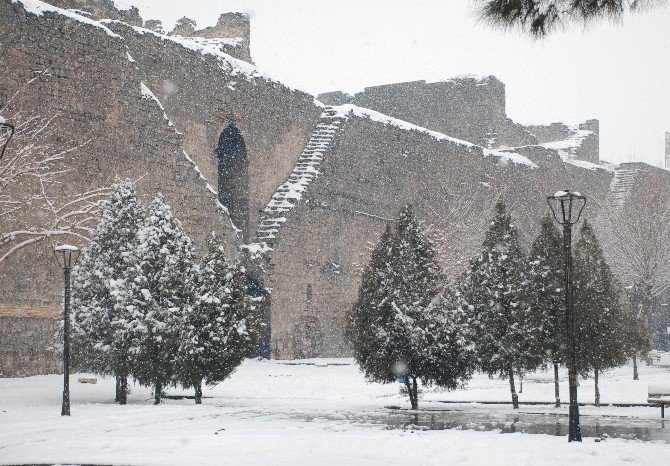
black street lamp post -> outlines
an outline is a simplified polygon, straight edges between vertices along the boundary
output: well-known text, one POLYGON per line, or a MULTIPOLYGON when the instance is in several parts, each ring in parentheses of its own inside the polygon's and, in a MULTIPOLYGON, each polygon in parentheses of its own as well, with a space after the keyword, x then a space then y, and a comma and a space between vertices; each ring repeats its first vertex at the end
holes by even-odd
POLYGON ((5 149, 7 146, 14 133, 14 126, 8 123, 4 118, 0 116, 0 135, 7 130, 8 136, 2 145, 0 149, 0 161, 4 155, 5 149))
POLYGON ((70 416, 69 372, 69 344, 70 314, 70 273, 79 256, 80 252, 77 247, 68 245, 54 246, 54 254, 60 266, 64 272, 64 298, 63 317, 64 321, 63 334, 64 341, 63 342, 63 370, 64 378, 62 408, 61 416, 70 416))
POLYGON ((573 306, 572 265, 571 245, 572 241, 572 226, 578 222, 586 202, 586 197, 577 192, 572 192, 565 190, 556 192, 553 196, 548 196, 547 200, 555 220, 563 226, 564 273, 565 285, 566 326, 568 338, 569 395, 570 399, 569 412, 569 428, 568 441, 582 441, 581 435, 577 394, 577 371, 575 331, 575 318, 573 306))

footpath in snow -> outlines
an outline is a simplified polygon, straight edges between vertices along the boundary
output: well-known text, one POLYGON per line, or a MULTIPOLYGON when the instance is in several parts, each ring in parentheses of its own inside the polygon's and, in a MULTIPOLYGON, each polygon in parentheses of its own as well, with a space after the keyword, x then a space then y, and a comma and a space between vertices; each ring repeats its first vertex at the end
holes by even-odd
MULTIPOLYGON (((161 406, 153 406, 150 389, 133 385, 127 406, 113 404, 114 380, 100 379, 97 384, 77 384, 78 374, 72 375, 72 417, 60 417, 62 377, 55 375, 0 380, 0 464, 35 463, 157 464, 388 464, 410 458, 413 464, 663 464, 670 456, 670 439, 665 434, 659 408, 641 407, 625 408, 584 406, 581 421, 599 437, 587 437, 582 444, 568 444, 565 431, 567 407, 525 405, 515 412, 509 405, 457 404, 448 401, 509 401, 508 382, 477 375, 465 388, 452 392, 423 388, 419 414, 407 411, 408 401, 399 391, 399 384, 382 385, 367 383, 350 359, 340 359, 326 367, 277 361, 246 361, 229 380, 204 390, 203 405, 197 406, 190 399, 168 400, 161 406), (608 430, 617 434, 619 427, 646 441, 607 437, 608 430)), ((624 367, 605 373, 601 379, 602 403, 645 403, 648 384, 670 384, 670 369, 640 366, 640 381, 632 381, 632 368, 624 367)), ((553 401, 553 380, 550 372, 538 372, 525 377, 520 401, 553 401)), ((593 380, 582 380, 580 386, 580 402, 593 402, 593 380)), ((561 373, 561 397, 567 400, 567 382, 561 373)), ((169 395, 191 394, 175 388, 167 390, 169 395)))

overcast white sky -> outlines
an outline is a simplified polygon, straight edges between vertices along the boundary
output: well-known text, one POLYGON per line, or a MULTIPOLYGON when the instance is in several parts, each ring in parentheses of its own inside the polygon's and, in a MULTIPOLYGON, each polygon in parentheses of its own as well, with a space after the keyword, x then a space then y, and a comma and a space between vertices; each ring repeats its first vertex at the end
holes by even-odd
POLYGON ((506 84, 508 116, 521 123, 578 122, 597 117, 601 123, 601 158, 612 162, 641 161, 660 166, 664 152, 664 131, 670 131, 670 7, 628 16, 622 24, 603 23, 584 28, 577 26, 538 42, 519 33, 502 33, 476 21, 474 0, 187 0, 115 0, 118 5, 136 4, 144 19, 160 19, 170 29, 178 18, 185 16, 195 19, 200 27, 213 26, 221 12, 242 11, 251 15, 251 54, 257 65, 266 73, 286 83, 314 94, 332 90, 355 92, 368 85, 423 79, 435 81, 462 74, 495 75, 506 84))

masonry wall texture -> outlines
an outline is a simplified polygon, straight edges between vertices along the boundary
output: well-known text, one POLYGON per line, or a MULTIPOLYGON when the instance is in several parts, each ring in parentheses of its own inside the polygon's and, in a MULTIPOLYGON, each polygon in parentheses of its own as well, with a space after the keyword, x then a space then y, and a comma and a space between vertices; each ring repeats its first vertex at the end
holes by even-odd
MULTIPOLYGON (((57 144, 69 146, 89 141, 85 147, 68 155, 62 196, 112 184, 115 176, 137 178, 140 197, 145 201, 161 191, 201 250, 205 239, 213 229, 227 238, 230 256, 242 256, 259 285, 271 291, 266 307, 271 328, 272 357, 341 356, 350 354, 343 336, 345 311, 355 302, 361 272, 376 241, 404 204, 412 203, 420 220, 453 241, 439 255, 452 279, 476 253, 493 204, 502 195, 515 218, 524 246, 536 235, 539 218, 546 213, 545 195, 573 186, 599 202, 588 203, 586 216, 598 216, 598 206, 612 203, 612 185, 621 186, 618 167, 598 165, 598 121, 590 120, 576 128, 558 124, 524 127, 506 118, 504 85, 495 78, 461 78, 439 83, 414 82, 372 87, 352 97, 339 92, 321 96, 329 104, 355 103, 474 144, 454 140, 405 123, 326 107, 310 96, 260 74, 253 65, 229 55, 210 41, 224 35, 248 37, 248 16, 224 14, 216 27, 197 32, 195 25, 180 24, 192 37, 162 34, 160 26, 116 11, 97 10, 88 17, 104 20, 93 25, 60 12, 27 13, 19 0, 0 0, 0 109, 19 86, 23 89, 4 115, 58 115, 57 144), (223 173, 215 152, 224 134, 240 135, 247 158, 236 160, 233 172, 223 173), (301 198, 284 211, 267 212, 269 201, 286 190, 283 183, 307 172, 311 175, 301 198), (273 238, 261 238, 259 234, 271 213, 273 238), (230 206, 219 205, 217 187, 231 180, 221 199, 230 206), (231 207, 237 225, 233 226, 225 207, 231 207)), ((0 263, 0 305, 24 309, 40 306, 58 309, 60 276, 50 252, 51 242, 44 241, 0 263)), ((21 313, 0 319, 1 335, 16 335, 17 346, 31 334, 44 343, 53 334, 52 321, 22 321, 21 313), (32 332, 43 324, 43 335, 32 332)), ((49 365, 22 358, 7 373, 24 375, 43 371, 49 365)), ((91 8, 85 0, 68 0, 68 7, 91 8)), ((3 338, 0 351, 15 344, 3 338)))
POLYGON ((59 313, 57 308, 37 308, 13 307, 0 305, 0 369, 0 377, 58 373, 62 371, 62 364, 57 357, 54 337, 59 327, 59 313))
MULTIPOLYGON (((293 346, 293 335, 302 324, 299 311, 305 309, 306 285, 311 285, 314 306, 323 335, 322 356, 343 356, 349 354, 347 346, 343 344, 344 312, 356 300, 361 270, 369 258, 370 245, 376 243, 388 222, 396 218, 401 204, 412 203, 418 217, 450 237, 462 234, 458 211, 465 199, 477 208, 469 212, 473 223, 485 221, 499 195, 503 195, 516 220, 524 244, 528 246, 537 231, 537 225, 545 210, 537 205, 560 186, 589 186, 589 196, 608 197, 611 174, 605 170, 586 170, 564 163, 556 154, 541 147, 526 148, 524 155, 538 164, 538 169, 494 156, 485 157, 481 148, 474 148, 448 141, 440 141, 425 133, 403 130, 359 117, 350 116, 320 166, 321 176, 309 186, 302 203, 287 214, 287 220, 277 234, 274 250, 268 253, 267 283, 272 289, 272 346, 274 358, 292 358, 301 351, 293 346)), ((453 260, 455 255, 474 257, 480 245, 483 228, 464 232, 474 237, 446 260, 453 260)), ((589 215, 597 215, 596 205, 589 205, 589 215)))
POLYGON ((457 78, 442 82, 428 83, 422 80, 418 81, 367 87, 363 91, 351 96, 339 92, 322 94, 318 98, 329 104, 338 105, 349 103, 362 107, 373 109, 385 114, 468 141, 488 147, 503 145, 510 146, 519 146, 538 142, 519 125, 507 118, 505 108, 505 85, 494 76, 483 78, 457 78))
MULTIPOLYGON (((94 27, 54 12, 43 12, 40 16, 25 11, 22 4, 4 0, 0 4, 0 34, 2 45, 0 66, 2 107, 18 88, 19 91, 3 114, 54 116, 57 130, 53 143, 58 148, 75 147, 87 142, 85 146, 68 154, 60 190, 61 200, 72 194, 112 185, 116 176, 138 180, 138 193, 145 202, 159 192, 163 194, 197 244, 202 247, 210 231, 216 230, 230 238, 231 250, 235 250, 238 240, 225 211, 185 155, 182 136, 164 118, 163 111, 156 102, 141 94, 141 77, 136 67, 127 57, 127 48, 124 40, 101 27, 94 27)), ((59 274, 50 251, 52 241, 63 240, 55 238, 26 249, 0 264, 0 286, 3 303, 48 306, 59 301, 59 274)))

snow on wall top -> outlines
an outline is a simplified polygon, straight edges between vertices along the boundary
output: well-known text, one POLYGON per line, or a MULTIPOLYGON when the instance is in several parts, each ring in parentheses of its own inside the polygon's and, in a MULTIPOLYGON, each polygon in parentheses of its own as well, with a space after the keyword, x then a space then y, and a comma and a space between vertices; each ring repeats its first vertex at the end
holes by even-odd
POLYGON ((564 140, 545 143, 539 145, 548 149, 556 150, 563 153, 563 155, 573 154, 574 150, 581 146, 586 138, 595 133, 588 130, 580 129, 577 127, 569 127, 569 130, 573 132, 570 137, 564 140))
MULTIPOLYGON (((239 46, 246 40, 242 37, 228 38, 214 38, 192 37, 187 38, 193 41, 204 46, 208 46, 216 48, 218 50, 223 51, 222 46, 239 46)), ((182 36, 171 36, 169 37, 180 37, 182 36)))
MULTIPOLYGON (((217 208, 227 215, 231 226, 234 231, 239 234, 240 231, 233 222, 229 215, 228 209, 218 200, 218 193, 211 185, 203 174, 196 162, 190 157, 186 151, 182 149, 182 153, 186 160, 192 165, 198 176, 205 184, 208 191, 214 195, 217 208)), ((142 81, 140 84, 140 91, 143 99, 153 101, 163 112, 163 116, 169 126, 176 134, 180 135, 168 116, 161 102, 149 88, 142 81)))
POLYGON ((41 16, 46 12, 55 13, 81 23, 92 26, 104 30, 106 34, 115 38, 122 39, 122 37, 116 34, 99 22, 77 13, 71 10, 62 9, 38 0, 12 0, 12 3, 21 3, 27 12, 37 16, 41 16))
POLYGON ((426 134, 439 141, 447 141, 471 149, 480 149, 485 157, 493 156, 505 161, 527 166, 531 168, 539 168, 536 164, 526 157, 520 154, 484 148, 464 140, 458 139, 436 131, 432 130, 395 118, 389 116, 373 110, 356 106, 352 104, 346 104, 344 105, 332 107, 338 117, 347 118, 352 115, 361 118, 370 120, 379 123, 395 127, 405 131, 414 131, 426 134))
POLYGON ((244 76, 247 80, 262 79, 268 82, 278 84, 291 91, 296 91, 298 90, 270 77, 262 72, 255 66, 242 60, 236 58, 224 52, 220 49, 222 42, 227 40, 233 42, 237 39, 207 39, 176 36, 168 36, 143 27, 133 26, 117 20, 111 20, 107 19, 100 22, 104 24, 112 24, 117 23, 130 27, 136 32, 141 35, 147 34, 178 45, 195 52, 199 53, 204 57, 210 56, 216 58, 222 70, 225 72, 235 76, 244 76))

